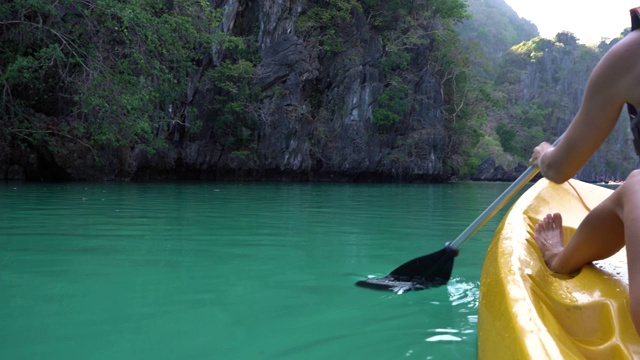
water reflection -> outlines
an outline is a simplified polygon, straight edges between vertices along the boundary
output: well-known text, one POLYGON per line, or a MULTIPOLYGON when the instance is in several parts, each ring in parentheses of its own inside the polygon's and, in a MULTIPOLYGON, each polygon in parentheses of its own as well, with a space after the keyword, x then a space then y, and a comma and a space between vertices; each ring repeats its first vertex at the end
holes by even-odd
POLYGON ((466 282, 459 278, 453 278, 449 283, 447 287, 449 294, 449 299, 454 307, 461 304, 466 304, 466 307, 471 308, 477 308, 479 303, 479 282, 466 282))

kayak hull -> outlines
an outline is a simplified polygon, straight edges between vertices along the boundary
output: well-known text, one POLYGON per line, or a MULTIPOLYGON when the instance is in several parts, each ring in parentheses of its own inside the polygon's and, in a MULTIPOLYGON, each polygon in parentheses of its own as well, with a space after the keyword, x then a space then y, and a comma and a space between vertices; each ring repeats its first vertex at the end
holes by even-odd
POLYGON ((478 359, 508 358, 513 359, 621 359, 640 358, 640 339, 634 327, 629 310, 626 253, 622 250, 612 257, 584 267, 576 275, 564 276, 550 272, 544 263, 533 237, 535 224, 548 213, 559 212, 563 215, 563 228, 565 239, 569 239, 579 224, 589 211, 611 194, 612 190, 575 180, 559 185, 543 179, 532 186, 517 200, 498 226, 485 258, 481 275, 478 328, 478 359))

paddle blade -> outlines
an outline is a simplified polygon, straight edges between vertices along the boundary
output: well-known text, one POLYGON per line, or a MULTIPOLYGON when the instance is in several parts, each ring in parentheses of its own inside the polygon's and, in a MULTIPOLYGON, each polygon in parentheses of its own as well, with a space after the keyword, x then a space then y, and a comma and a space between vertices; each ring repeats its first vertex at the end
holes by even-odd
POLYGON ((400 293, 413 290, 413 291, 436 287, 446 284, 450 280, 454 259, 459 250, 446 246, 441 250, 434 253, 416 258, 400 266, 384 277, 376 278, 370 278, 357 282, 356 285, 362 287, 379 290, 389 290, 400 293))

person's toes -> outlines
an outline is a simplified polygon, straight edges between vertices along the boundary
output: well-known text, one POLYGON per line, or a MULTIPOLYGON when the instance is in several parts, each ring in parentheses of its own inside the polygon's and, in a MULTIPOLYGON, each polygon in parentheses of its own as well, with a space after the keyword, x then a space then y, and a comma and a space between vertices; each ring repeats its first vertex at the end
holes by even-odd
POLYGON ((560 213, 554 213, 552 217, 554 223, 557 228, 562 229, 562 217, 560 213))

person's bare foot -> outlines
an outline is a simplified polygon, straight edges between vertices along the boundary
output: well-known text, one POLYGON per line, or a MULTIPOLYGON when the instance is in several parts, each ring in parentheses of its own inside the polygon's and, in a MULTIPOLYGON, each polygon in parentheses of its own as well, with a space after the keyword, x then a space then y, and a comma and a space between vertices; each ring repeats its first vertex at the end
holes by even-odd
POLYGON ((547 214, 543 219, 539 221, 535 228, 534 240, 540 249, 545 262, 548 267, 551 271, 556 271, 554 264, 554 261, 557 256, 564 248, 564 235, 562 225, 562 216, 558 213, 552 214, 547 214))

